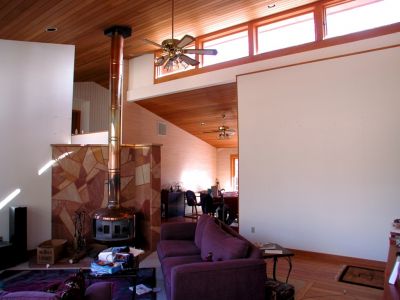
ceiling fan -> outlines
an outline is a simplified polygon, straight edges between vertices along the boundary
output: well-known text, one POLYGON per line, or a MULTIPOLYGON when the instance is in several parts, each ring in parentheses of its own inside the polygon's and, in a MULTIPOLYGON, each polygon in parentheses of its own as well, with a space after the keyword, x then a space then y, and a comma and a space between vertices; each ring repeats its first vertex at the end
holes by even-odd
MULTIPOLYGON (((228 139, 232 136, 235 135, 236 131, 223 124, 222 124, 215 130, 202 132, 205 133, 218 133, 218 139, 228 139)), ((225 120, 226 116, 224 113, 222 116, 223 120, 225 120)))
POLYGON ((161 45, 153 41, 146 39, 143 40, 161 49, 163 54, 155 59, 155 66, 161 66, 168 71, 172 70, 174 64, 179 67, 182 64, 186 69, 189 65, 191 66, 195 66, 199 64, 199 61, 188 56, 185 54, 212 55, 217 55, 217 49, 184 49, 188 46, 196 39, 189 35, 185 35, 179 40, 174 38, 174 0, 172 0, 172 38, 162 41, 161 45))

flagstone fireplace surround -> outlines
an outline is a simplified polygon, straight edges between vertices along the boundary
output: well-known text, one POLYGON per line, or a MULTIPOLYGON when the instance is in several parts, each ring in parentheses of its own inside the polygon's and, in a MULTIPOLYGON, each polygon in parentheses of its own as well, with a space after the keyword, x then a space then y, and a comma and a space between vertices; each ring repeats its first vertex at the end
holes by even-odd
MULTIPOLYGON (((106 208, 108 204, 108 145, 76 145, 66 144, 64 145, 52 145, 52 158, 57 161, 52 168, 52 238, 61 238, 73 243, 75 230, 74 225, 74 219, 77 211, 85 211, 89 217, 85 219, 83 234, 89 243, 93 240, 91 236, 93 214, 101 208, 106 208), (61 159, 56 159, 65 153, 70 153, 61 159)), ((133 208, 136 216, 135 240, 134 245, 154 252, 159 236, 159 230, 161 221, 160 204, 160 145, 121 145, 121 184, 120 207, 133 208)))

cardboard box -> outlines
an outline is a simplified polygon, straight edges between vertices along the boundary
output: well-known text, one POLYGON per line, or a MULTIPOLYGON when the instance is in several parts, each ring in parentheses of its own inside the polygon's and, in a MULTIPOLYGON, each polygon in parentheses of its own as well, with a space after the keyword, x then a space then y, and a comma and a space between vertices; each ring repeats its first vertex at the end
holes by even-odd
POLYGON ((67 242, 67 240, 61 239, 51 239, 53 240, 48 240, 40 244, 37 248, 37 263, 40 264, 54 264, 60 257, 62 253, 67 242))

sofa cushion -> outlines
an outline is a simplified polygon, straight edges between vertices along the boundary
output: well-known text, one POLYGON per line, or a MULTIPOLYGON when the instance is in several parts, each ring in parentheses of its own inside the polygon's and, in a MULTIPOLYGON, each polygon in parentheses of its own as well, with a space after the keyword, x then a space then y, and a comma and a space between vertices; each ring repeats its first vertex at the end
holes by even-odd
POLYGON ((3 300, 18 300, 22 299, 27 300, 57 300, 61 299, 54 293, 51 293, 39 291, 16 291, 18 292, 14 292, 6 293, 8 292, 1 293, 0 291, 0 299, 3 300))
POLYGON ((170 257, 166 257, 162 262, 162 269, 164 277, 164 279, 168 286, 170 286, 171 278, 171 271, 175 266, 192 263, 202 262, 201 256, 199 255, 191 255, 193 256, 188 256, 170 257))
POLYGON ((200 250, 201 246, 202 237, 205 226, 208 222, 214 222, 214 218, 206 214, 202 214, 204 215, 201 215, 197 222, 197 224, 195 232, 195 243, 196 245, 200 250))
POLYGON ((185 240, 162 240, 158 243, 157 248, 157 252, 160 259, 161 260, 166 257, 182 256, 199 255, 201 250, 197 247, 193 241, 185 240))
POLYGON ((206 225, 203 232, 203 236, 201 244, 201 255, 202 259, 206 261, 209 260, 210 253, 212 256, 212 261, 219 261, 235 259, 244 258, 246 257, 249 245, 247 241, 234 237, 230 235, 221 229, 218 225, 213 222, 206 223, 206 225))
MULTIPOLYGON (((0 299, 3 300, 22 300, 20 299, 27 300, 60 300, 61 298, 55 293, 46 292, 40 291, 20 291, 16 292, 0 292, 0 299)), ((85 293, 85 300, 108 300, 112 299, 112 283, 103 281, 104 282, 96 282, 88 286, 85 293)))
POLYGON ((85 293, 85 300, 108 300, 112 299, 112 288, 113 284, 110 282, 103 281, 101 282, 96 282, 88 286, 85 293))

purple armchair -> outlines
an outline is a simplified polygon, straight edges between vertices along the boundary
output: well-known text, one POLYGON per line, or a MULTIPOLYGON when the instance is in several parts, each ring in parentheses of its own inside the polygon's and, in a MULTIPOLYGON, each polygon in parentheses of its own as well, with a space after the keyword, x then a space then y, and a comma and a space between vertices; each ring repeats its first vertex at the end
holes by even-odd
POLYGON ((195 300, 199 299, 216 300, 226 299, 233 300, 251 299, 256 300, 264 299, 265 293, 266 266, 259 249, 236 232, 209 215, 202 215, 196 223, 166 223, 161 226, 161 239, 157 247, 158 256, 160 260, 165 282, 166 293, 168 300, 195 300))

